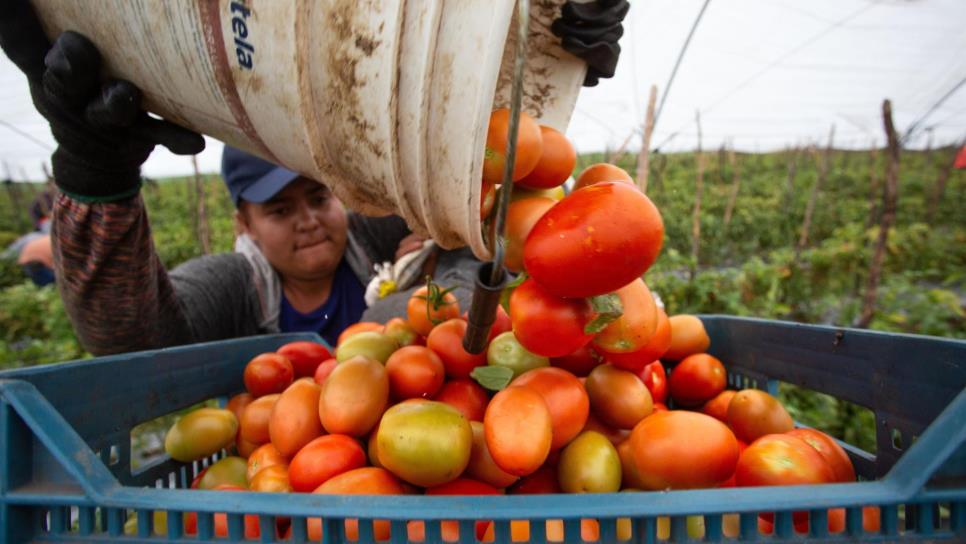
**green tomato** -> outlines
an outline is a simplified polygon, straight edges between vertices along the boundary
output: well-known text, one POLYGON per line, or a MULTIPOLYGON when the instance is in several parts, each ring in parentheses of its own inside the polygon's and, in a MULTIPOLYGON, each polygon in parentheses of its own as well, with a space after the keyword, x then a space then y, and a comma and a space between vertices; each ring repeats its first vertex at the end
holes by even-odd
POLYGON ((445 403, 434 401, 411 401, 398 404, 387 410, 380 421, 377 434, 377 448, 379 461, 382 466, 407 482, 423 487, 432 487, 452 481, 461 475, 469 463, 473 442, 473 433, 469 423, 459 410, 445 403))
POLYGON ((392 353, 398 349, 398 345, 395 339, 385 334, 372 331, 366 331, 352 335, 336 348, 336 359, 340 363, 358 355, 364 356, 378 361, 384 365, 392 353))
POLYGON ((229 446, 236 436, 238 429, 238 421, 231 410, 205 407, 195 410, 180 418, 169 430, 165 438, 165 450, 171 458, 183 462, 190 462, 207 457, 229 446))
POLYGON ((198 489, 205 489, 210 490, 220 485, 227 484, 235 485, 244 488, 248 488, 247 475, 247 462, 245 458, 234 456, 229 456, 218 461, 207 469, 199 481, 198 489))
POLYGON ((487 350, 487 365, 506 367, 513 371, 513 379, 525 372, 537 368, 550 366, 549 358, 535 354, 529 351, 517 340, 512 331, 506 331, 495 337, 491 342, 487 350))
POLYGON ((604 493, 617 492, 620 488, 622 475, 619 455, 612 443, 602 434, 595 431, 585 431, 580 434, 563 449, 558 466, 558 480, 562 490, 568 493, 604 493))

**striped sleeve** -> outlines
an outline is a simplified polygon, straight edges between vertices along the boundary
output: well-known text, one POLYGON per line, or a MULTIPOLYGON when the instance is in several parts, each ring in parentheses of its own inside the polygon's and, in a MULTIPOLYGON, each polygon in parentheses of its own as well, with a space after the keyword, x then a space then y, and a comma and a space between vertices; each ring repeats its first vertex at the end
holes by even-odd
POLYGON ((82 344, 91 353, 101 355, 157 348, 191 342, 193 336, 183 314, 171 282, 154 248, 145 208, 140 195, 128 200, 110 203, 82 203, 62 194, 57 197, 54 208, 53 243, 55 267, 58 286, 68 315, 82 344))

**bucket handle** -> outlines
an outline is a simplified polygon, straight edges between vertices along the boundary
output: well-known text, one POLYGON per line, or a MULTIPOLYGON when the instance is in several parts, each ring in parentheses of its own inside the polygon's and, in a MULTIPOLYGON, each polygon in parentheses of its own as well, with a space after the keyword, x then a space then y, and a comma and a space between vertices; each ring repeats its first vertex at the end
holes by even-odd
POLYGON ((524 68, 526 59, 529 22, 529 0, 517 0, 517 41, 515 51, 510 107, 507 150, 502 179, 500 199, 496 210, 494 234, 490 241, 493 260, 489 263, 482 263, 479 267, 476 276, 474 293, 468 316, 468 326, 463 342, 464 349, 470 354, 478 354, 484 351, 495 316, 496 308, 507 282, 507 274, 503 266, 505 247, 501 241, 505 236, 506 216, 513 188, 513 174, 516 157, 518 134, 522 102, 524 68))

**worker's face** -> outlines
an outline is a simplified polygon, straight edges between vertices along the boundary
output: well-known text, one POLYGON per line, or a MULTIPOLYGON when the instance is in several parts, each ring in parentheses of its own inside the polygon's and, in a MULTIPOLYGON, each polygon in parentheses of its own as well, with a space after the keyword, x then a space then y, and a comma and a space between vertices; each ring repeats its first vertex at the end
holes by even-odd
POLYGON ((347 216, 342 204, 327 187, 306 178, 300 178, 290 184, 269 201, 261 204, 242 202, 236 217, 239 229, 247 233, 258 245, 266 258, 282 277, 306 281, 323 278, 333 274, 344 253, 347 239, 347 216))

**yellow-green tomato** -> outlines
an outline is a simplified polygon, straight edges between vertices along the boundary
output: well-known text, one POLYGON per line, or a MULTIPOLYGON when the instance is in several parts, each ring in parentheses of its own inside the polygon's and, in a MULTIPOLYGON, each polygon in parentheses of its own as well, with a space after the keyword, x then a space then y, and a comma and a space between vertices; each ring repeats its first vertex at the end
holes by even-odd
POLYGON ((487 365, 506 367, 513 371, 513 379, 525 372, 537 368, 550 366, 549 358, 535 354, 529 351, 517 340, 512 331, 506 331, 495 337, 488 346, 487 353, 487 365))
POLYGON ((247 460, 241 457, 233 456, 229 456, 218 461, 207 469, 202 477, 199 481, 198 488, 211 490, 220 485, 227 484, 238 486, 244 488, 248 488, 247 475, 247 460))
POLYGON ((362 355, 385 364, 391 354, 398 349, 398 343, 394 338, 382 333, 371 331, 367 331, 354 334, 346 339, 336 348, 336 359, 340 363, 358 355, 362 355))
POLYGON ((617 492, 621 485, 621 462, 616 448, 604 435, 595 431, 585 431, 580 434, 563 449, 558 466, 558 480, 562 490, 568 493, 602 493, 617 492))
POLYGON ((467 467, 472 449, 473 435, 470 424, 459 410, 445 403, 434 401, 409 401, 398 404, 387 410, 380 421, 377 433, 377 446, 379 460, 382 466, 407 482, 423 487, 432 487, 449 482, 459 477, 467 467))
POLYGON ((229 446, 236 436, 238 429, 238 421, 234 413, 226 409, 211 408, 205 407, 193 411, 180 418, 169 430, 165 439, 165 450, 171 458, 183 462, 190 462, 207 457, 229 446))

